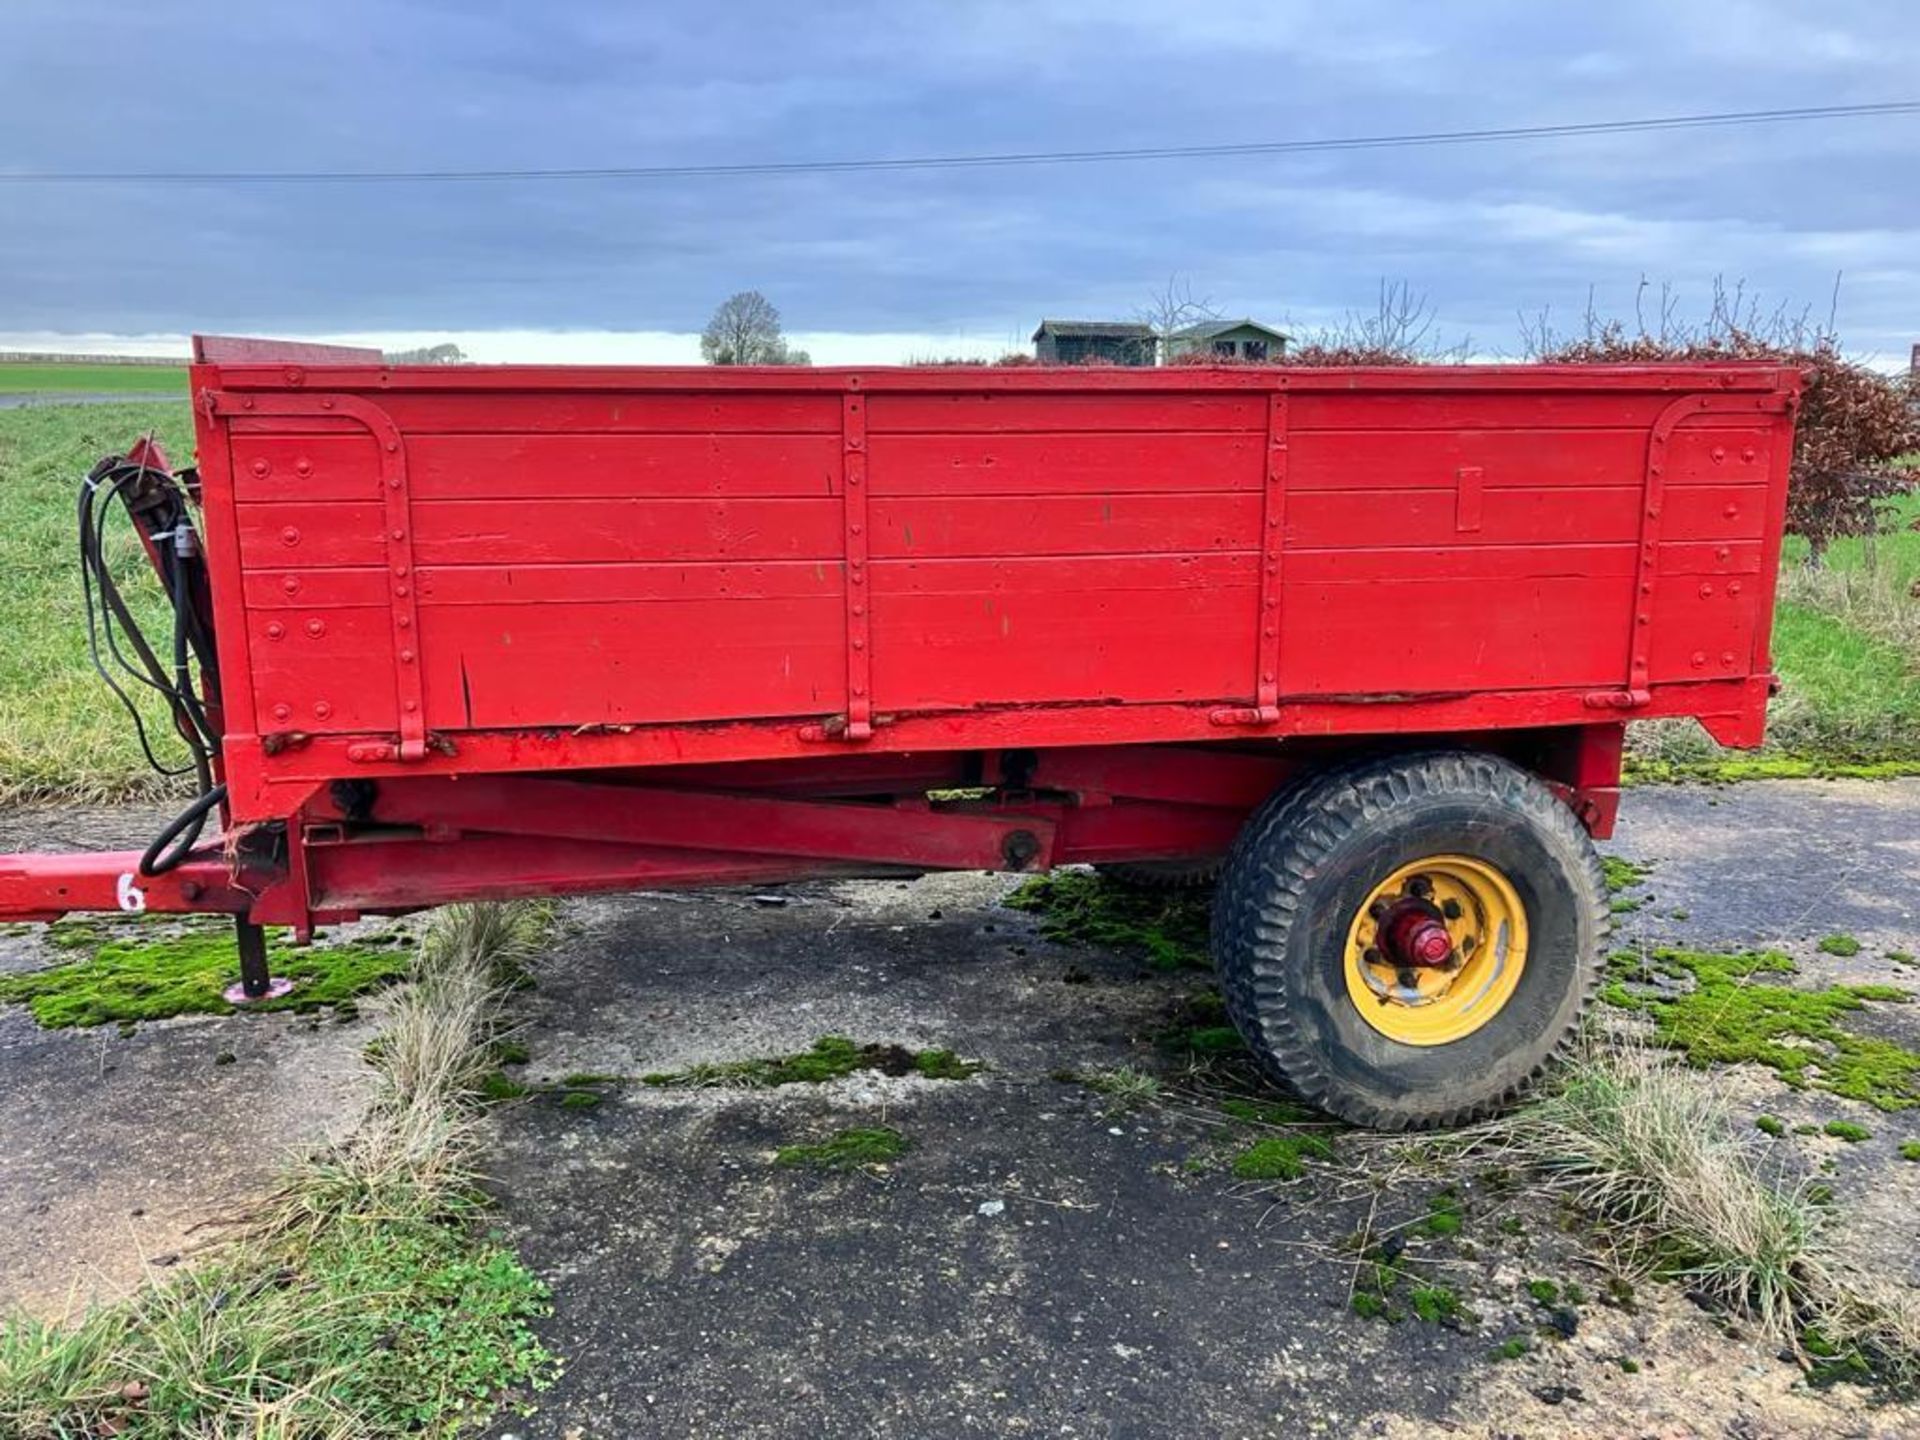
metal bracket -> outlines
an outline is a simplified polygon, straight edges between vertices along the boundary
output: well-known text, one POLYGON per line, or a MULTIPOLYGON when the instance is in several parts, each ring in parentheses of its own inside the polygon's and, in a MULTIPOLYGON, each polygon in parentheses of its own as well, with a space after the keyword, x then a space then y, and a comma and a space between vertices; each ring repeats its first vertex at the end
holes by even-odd
POLYGON ((871 655, 871 593, 869 555, 866 414, 858 376, 848 377, 843 399, 843 480, 845 569, 844 578, 848 693, 844 727, 826 729, 833 738, 857 742, 872 736, 871 655))
POLYGON ((1656 419, 1649 439, 1633 596, 1633 623, 1629 639, 1629 671, 1624 692, 1596 692, 1585 699, 1593 707, 1636 708, 1650 702, 1650 653, 1667 462, 1672 434, 1684 421, 1699 415, 1713 413, 1768 413, 1790 409, 1792 398, 1778 394, 1759 395, 1704 394, 1681 397, 1664 408, 1656 419), (1611 693, 1625 697, 1596 700, 1596 695, 1605 696, 1611 693))
POLYGON ((1284 517, 1288 463, 1289 395, 1283 388, 1269 393, 1266 453, 1263 462, 1263 488, 1256 625, 1255 704, 1251 707, 1224 707, 1209 712, 1210 723, 1221 726, 1270 725, 1281 719, 1278 703, 1281 644, 1282 558, 1285 544, 1284 517))
POLYGON ((1477 465, 1462 465, 1456 468, 1456 532, 1478 532, 1482 526, 1484 491, 1484 467, 1477 465))
MULTIPOLYGON (((214 413, 235 417, 339 418, 357 422, 372 434, 379 454, 387 585, 395 667, 398 743, 391 754, 379 758, 411 762, 423 761, 431 751, 425 726, 423 668, 421 661, 409 478, 404 436, 390 414, 374 403, 354 395, 309 393, 278 394, 208 391, 202 401, 214 413)), ((289 383, 299 383, 298 371, 289 370, 289 383)))

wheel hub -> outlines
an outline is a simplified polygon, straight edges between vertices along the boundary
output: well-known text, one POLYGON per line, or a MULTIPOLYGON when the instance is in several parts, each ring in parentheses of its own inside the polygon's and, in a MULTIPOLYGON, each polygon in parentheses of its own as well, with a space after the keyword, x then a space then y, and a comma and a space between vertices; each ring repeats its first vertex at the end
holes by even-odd
POLYGON ((1471 856, 1437 855, 1402 866, 1375 885, 1349 927, 1347 986, 1350 998, 1369 1024, 1392 1040, 1411 1045, 1444 1045, 1474 1032, 1502 1009, 1517 987, 1526 957, 1526 915, 1516 890, 1497 867, 1471 856))
POLYGON ((1378 931, 1379 948, 1387 962, 1398 968, 1446 966, 1454 957, 1454 945, 1441 912, 1428 902, 1412 897, 1404 897, 1390 905, 1378 931))

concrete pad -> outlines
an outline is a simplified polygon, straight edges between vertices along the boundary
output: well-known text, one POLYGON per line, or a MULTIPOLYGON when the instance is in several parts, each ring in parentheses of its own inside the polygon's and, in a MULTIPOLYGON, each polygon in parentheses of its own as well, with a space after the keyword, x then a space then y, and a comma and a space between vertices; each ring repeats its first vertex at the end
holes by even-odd
MULTIPOLYGON (((370 1076, 359 1055, 378 1023, 373 1014, 348 1024, 288 1014, 197 1016, 141 1025, 130 1037, 111 1027, 43 1031, 23 1006, 0 1007, 0 1312, 18 1309, 51 1319, 89 1301, 125 1292, 154 1268, 171 1265, 216 1231, 220 1219, 268 1190, 283 1159, 294 1150, 343 1134, 359 1113, 370 1076)), ((12 810, 0 818, 0 850, 143 846, 170 808, 12 810)), ((0 969, 19 970, 75 958, 45 945, 34 926, 0 935, 0 969)), ((118 922, 115 930, 149 939, 167 927, 158 920, 118 922)))
MULTIPOLYGON (((1757 1336, 1729 1336, 1673 1287, 1651 1287, 1631 1310, 1588 1306, 1576 1338, 1499 1365, 1488 1354, 1501 1335, 1532 1333, 1526 1279, 1574 1274, 1602 1284, 1550 1206, 1486 1194, 1473 1170, 1407 1177, 1393 1194, 1339 1167, 1279 1190, 1185 1169, 1221 1144, 1202 1107, 1176 1103, 1128 1113, 1050 1075, 1062 1068, 1130 1064, 1171 1076, 1152 1036, 1208 976, 1156 974, 1130 958, 1039 941, 1028 918, 999 907, 1004 877, 954 877, 600 900, 568 907, 574 930, 523 1005, 533 1082, 581 1071, 627 1075, 803 1049, 822 1034, 952 1048, 989 1066, 964 1083, 856 1076, 824 1086, 666 1091, 628 1082, 590 1110, 534 1098, 497 1112, 493 1172, 509 1233, 557 1292, 547 1336, 568 1369, 533 1417, 499 1425, 498 1437, 1033 1435, 1106 1436, 1462 1433, 1511 1436, 1616 1434, 1897 1435, 1920 1423, 1911 1410, 1870 1411, 1859 1391, 1814 1391, 1757 1336), (1349 1310, 1351 1233, 1417 1218, 1424 1195, 1451 1181, 1468 1197, 1469 1243, 1423 1257, 1479 1313, 1462 1329, 1361 1320, 1349 1310), (911 1141, 900 1160, 877 1171, 819 1174, 774 1166, 774 1151, 854 1125, 893 1125, 911 1141), (1520 1239, 1493 1230, 1499 1213, 1526 1217, 1520 1239)), ((1910 931, 1920 787, 1802 784, 1634 791, 1616 849, 1652 861, 1657 904, 1624 924, 1621 943, 1683 937, 1669 909, 1689 907, 1688 943, 1777 942, 1808 958, 1819 935, 1841 925, 1889 941, 1910 931)), ((1875 1157, 1839 1157, 1842 1197, 1883 1188, 1906 1117, 1876 1117, 1875 1157)), ((1875 1205, 1864 1223, 1899 1246, 1911 1228, 1875 1205)), ((1766 1103, 1781 1109, 1781 1087, 1764 1075, 1766 1103)))

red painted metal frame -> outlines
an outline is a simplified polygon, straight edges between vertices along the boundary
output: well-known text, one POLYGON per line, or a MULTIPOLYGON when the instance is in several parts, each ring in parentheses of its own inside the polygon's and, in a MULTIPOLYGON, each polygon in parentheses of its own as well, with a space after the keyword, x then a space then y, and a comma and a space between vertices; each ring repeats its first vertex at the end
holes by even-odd
POLYGON ((1540 773, 1600 835, 1616 813, 1622 719, 1692 715, 1725 744, 1758 743, 1769 689, 1768 639, 1798 375, 1776 366, 907 370, 382 367, 366 353, 208 338, 195 346, 203 512, 225 698, 226 847, 158 881, 136 880, 133 856, 0 857, 0 917, 42 917, 72 908, 217 909, 299 926, 477 896, 1217 854, 1286 775, 1365 747, 1466 744, 1506 754, 1540 773))

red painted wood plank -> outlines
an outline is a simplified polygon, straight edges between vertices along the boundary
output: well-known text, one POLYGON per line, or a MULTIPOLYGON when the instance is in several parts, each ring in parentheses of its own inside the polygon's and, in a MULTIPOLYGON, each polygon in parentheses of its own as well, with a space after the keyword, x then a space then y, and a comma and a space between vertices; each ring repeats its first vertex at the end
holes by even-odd
MULTIPOLYGON (((577 602, 642 606, 686 600, 780 601, 838 597, 842 591, 842 568, 839 562, 802 561, 743 564, 597 564, 466 566, 427 565, 418 571, 422 605, 540 605, 577 602)), ((633 624, 661 624, 660 616, 637 612, 633 624)))
POLYGON ((1293 432, 1344 431, 1373 434, 1383 431, 1518 431, 1632 428, 1646 434, 1662 410, 1675 398, 1672 394, 1599 390, 1568 394, 1540 391, 1500 392, 1474 388, 1460 393, 1414 392, 1388 398, 1363 391, 1300 393, 1296 400, 1290 426, 1293 432))
POLYGON ((870 443, 872 493, 876 496, 1102 494, 1133 492, 1258 490, 1262 477, 1264 436, 1250 433, 1108 433, 874 435, 870 443))
POLYGON ((372 397, 409 434, 494 434, 620 432, 709 434, 838 431, 840 404, 838 393, 713 391, 704 393, 637 389, 627 392, 538 393, 510 390, 461 393, 386 390, 372 397))
POLYGON ((1660 534, 1663 540, 1760 540, 1768 526, 1769 494, 1766 485, 1671 485, 1667 490, 1660 534))
POLYGON ((264 731, 297 731, 315 734, 392 731, 397 725, 398 710, 390 619, 385 605, 359 608, 333 608, 321 612, 248 615, 247 625, 252 681, 260 725, 264 731))
POLYGON ((1122 553, 1176 553, 1253 548, 1257 542, 1261 505, 1258 493, 1206 495, 1127 494, 1072 496, 941 496, 876 498, 870 508, 874 556, 882 558, 941 558, 1122 553))
POLYGON ((1478 530, 1462 532, 1459 528, 1456 490, 1380 491, 1324 491, 1288 496, 1284 529, 1289 550, 1368 546, 1423 549, 1439 545, 1489 545, 1634 542, 1639 536, 1640 490, 1636 487, 1486 490, 1478 530))
POLYGON ((1103 393, 1092 384, 1082 393, 998 393, 956 389, 950 393, 871 393, 869 403, 868 433, 909 432, 954 433, 1093 432, 1264 431, 1266 396, 1169 387, 1143 393, 1103 393))
POLYGON ((421 615, 428 723, 434 727, 549 727, 827 714, 845 706, 842 604, 835 594, 810 599, 695 599, 634 606, 623 602, 428 606, 421 615))
POLYGON ((1281 607, 1284 694, 1405 696, 1414 693, 1616 685, 1627 665, 1627 612, 1632 582, 1627 574, 1503 580, 1445 579, 1352 583, 1288 582, 1281 607))
POLYGON ((1498 584, 1515 580, 1566 577, 1631 576, 1635 570, 1636 553, 1630 541, 1607 545, 1565 544, 1453 545, 1428 548, 1330 549, 1289 551, 1284 565, 1288 581, 1364 583, 1411 580, 1473 580, 1498 584))
POLYGON ((1755 634, 1767 593, 1754 577, 1719 577, 1663 575, 1656 585, 1652 611, 1654 618, 1649 648, 1649 676, 1655 682, 1742 677, 1752 672, 1755 634))
POLYGON ((1758 540, 1737 540, 1733 541, 1669 541, 1660 545, 1657 567, 1659 575, 1750 575, 1758 573, 1763 565, 1763 546, 1758 540))
MULTIPOLYGON (((423 435, 406 440, 410 487, 414 499, 547 500, 569 497, 722 497, 825 496, 837 493, 838 447, 831 435, 749 434, 423 435)), ((236 496, 242 503, 296 500, 355 500, 378 494, 377 455, 369 435, 261 435, 235 436, 236 496)))
MULTIPOLYGON (((416 561, 424 565, 760 560, 835 558, 840 554, 839 501, 832 499, 597 500, 566 499, 514 506, 486 501, 422 501, 413 506, 416 561)), ((254 503, 238 510, 243 562, 248 569, 376 565, 384 562, 383 512, 376 503, 254 503)))
POLYGON ((315 569, 273 568, 247 572, 244 576, 245 603, 249 612, 268 610, 320 610, 343 607, 384 606, 389 600, 388 578, 383 567, 315 569))
POLYGON ((1644 465, 1648 439, 1644 428, 1612 429, 1544 429, 1496 431, 1447 429, 1384 430, 1377 432, 1310 432, 1291 436, 1288 485, 1290 493, 1328 490, 1450 488, 1461 465, 1480 466, 1486 489, 1620 485, 1644 465))
POLYGON ((996 561, 891 561, 874 563, 873 670, 877 710, 1006 703, 1048 703, 1093 697, 1134 701, 1233 698, 1250 684, 1258 562, 1247 554, 1191 557, 1111 557, 996 561))
POLYGON ((1769 478, 1771 460, 1769 435, 1765 428, 1744 420, 1723 428, 1702 428, 1701 419, 1721 417, 1696 417, 1673 431, 1666 448, 1665 471, 1669 483, 1765 484, 1769 478))

